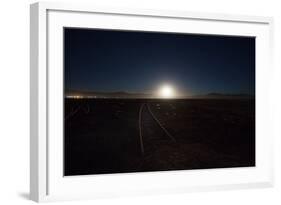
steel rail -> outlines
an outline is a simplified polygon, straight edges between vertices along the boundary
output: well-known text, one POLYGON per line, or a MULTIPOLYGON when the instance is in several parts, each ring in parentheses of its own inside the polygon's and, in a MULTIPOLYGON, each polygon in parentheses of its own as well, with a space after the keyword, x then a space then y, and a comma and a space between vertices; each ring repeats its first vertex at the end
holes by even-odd
POLYGON ((149 105, 147 103, 146 105, 147 107, 149 112, 153 118, 157 123, 159 126, 166 134, 173 142, 176 142, 176 140, 167 130, 161 123, 154 114, 151 110, 149 105))
POLYGON ((143 143, 142 128, 142 111, 144 107, 145 103, 142 103, 139 110, 139 133, 140 143, 140 147, 142 155, 144 154, 144 147, 143 143))

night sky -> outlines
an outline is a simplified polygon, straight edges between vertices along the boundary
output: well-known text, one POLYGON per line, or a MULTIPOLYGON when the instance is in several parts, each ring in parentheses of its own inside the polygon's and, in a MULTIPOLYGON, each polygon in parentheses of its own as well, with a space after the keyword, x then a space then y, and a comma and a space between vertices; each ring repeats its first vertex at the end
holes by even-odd
POLYGON ((113 92, 117 91, 150 93, 163 84, 171 84, 184 95, 193 95, 213 93, 238 94, 242 93, 254 95, 255 91, 255 38, 251 37, 239 37, 208 35, 167 33, 106 30, 88 29, 65 28, 64 33, 64 64, 65 90, 79 90, 113 92))

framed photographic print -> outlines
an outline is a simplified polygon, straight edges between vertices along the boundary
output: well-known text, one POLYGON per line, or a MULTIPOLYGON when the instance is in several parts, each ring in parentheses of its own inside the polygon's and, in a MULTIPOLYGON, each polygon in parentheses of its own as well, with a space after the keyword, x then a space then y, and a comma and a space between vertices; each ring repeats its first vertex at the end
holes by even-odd
POLYGON ((90 5, 51 3, 37 3, 31 5, 31 148, 30 152, 31 168, 30 196, 33 201, 45 201, 160 193, 168 193, 272 186, 273 180, 272 153, 272 125, 268 99, 270 86, 272 54, 272 19, 268 17, 241 16, 220 14, 210 14, 176 11, 165 11, 106 8, 98 8, 90 5))

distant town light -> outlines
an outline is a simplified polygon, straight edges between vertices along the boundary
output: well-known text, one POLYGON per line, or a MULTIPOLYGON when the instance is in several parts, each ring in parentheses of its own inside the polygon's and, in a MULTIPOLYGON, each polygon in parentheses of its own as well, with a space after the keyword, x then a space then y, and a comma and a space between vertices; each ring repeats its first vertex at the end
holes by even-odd
POLYGON ((70 95, 66 96, 66 98, 73 99, 80 99, 84 98, 84 96, 76 95, 70 95))

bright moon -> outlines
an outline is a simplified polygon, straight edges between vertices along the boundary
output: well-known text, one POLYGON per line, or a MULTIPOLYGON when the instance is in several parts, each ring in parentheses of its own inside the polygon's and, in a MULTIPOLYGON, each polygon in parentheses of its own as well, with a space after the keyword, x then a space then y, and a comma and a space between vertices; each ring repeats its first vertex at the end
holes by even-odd
POLYGON ((160 97, 165 98, 172 98, 174 95, 174 90, 172 86, 168 85, 165 85, 160 88, 159 93, 160 97))

